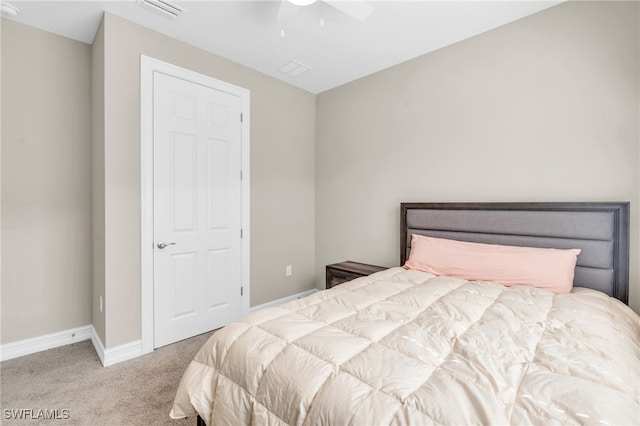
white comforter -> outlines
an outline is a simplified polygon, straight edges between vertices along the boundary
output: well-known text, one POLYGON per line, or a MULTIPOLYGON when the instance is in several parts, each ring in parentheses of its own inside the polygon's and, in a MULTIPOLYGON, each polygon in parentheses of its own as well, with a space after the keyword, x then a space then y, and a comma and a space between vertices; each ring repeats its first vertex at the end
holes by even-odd
POLYGON ((170 416, 177 418, 198 414, 210 425, 271 424, 276 425, 465 424, 573 424, 628 425, 640 423, 640 318, 624 304, 599 292, 577 288, 572 294, 556 296, 547 291, 521 287, 506 287, 493 283, 475 282, 394 268, 314 294, 307 298, 278 307, 259 311, 215 333, 197 354, 184 374, 170 416))

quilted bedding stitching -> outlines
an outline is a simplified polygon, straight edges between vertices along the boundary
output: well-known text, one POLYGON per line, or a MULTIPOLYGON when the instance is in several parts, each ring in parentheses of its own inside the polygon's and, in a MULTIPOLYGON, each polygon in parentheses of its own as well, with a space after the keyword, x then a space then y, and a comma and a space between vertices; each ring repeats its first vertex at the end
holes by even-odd
MULTIPOLYGON (((223 364, 220 369, 219 375, 223 376, 227 379, 232 382, 237 386, 241 386, 241 385, 228 376, 223 373, 224 369, 224 363, 227 362, 228 357, 225 357, 221 364, 223 364)), ((386 393, 375 388, 368 383, 363 381, 359 378, 350 372, 346 371, 340 371, 343 373, 351 375, 353 377, 377 392, 386 393)), ((389 330, 387 334, 376 341, 372 340, 368 345, 379 344, 379 341, 407 323, 402 324, 398 324, 396 328, 389 330)), ((311 400, 311 404, 315 398, 320 390, 327 382, 331 376, 327 376, 321 385, 314 394, 314 396, 311 400)), ((397 293, 390 295, 384 299, 372 302, 371 304, 366 306, 365 308, 372 305, 385 301, 401 292, 399 290, 397 293)), ((303 348, 297 345, 297 346, 304 350, 310 355, 316 357, 322 361, 327 362, 328 361, 311 352, 307 351, 303 348)), ((266 410, 270 411, 273 416, 280 418, 284 422, 284 419, 281 418, 274 411, 270 410, 268 406, 261 404, 266 410)), ((451 288, 449 291, 439 296, 434 302, 436 302, 451 292, 455 290, 455 288, 451 288)), ((429 305, 417 314, 416 314, 414 318, 424 313, 432 305, 429 305)), ((252 399, 252 403, 261 403, 256 399, 256 395, 249 393, 252 399)), ((265 366, 264 370, 265 372, 269 367, 269 365, 276 359, 278 355, 276 355, 271 359, 270 363, 265 366)), ((341 319, 331 322, 326 323, 326 326, 331 326, 340 320, 341 319)), ((234 344, 238 341, 240 336, 245 333, 249 330, 249 328, 239 336, 233 344, 234 344)), ((395 278, 398 274, 398 273, 391 275, 390 279, 395 278)), ((264 378, 264 371, 260 379, 259 380, 259 384, 264 378)), ((260 323, 254 327, 263 329, 260 323)), ((393 395, 387 394, 389 397, 400 399, 393 395)), ((295 345, 297 343, 294 341, 287 342, 295 345)), ((308 334, 315 332, 317 330, 311 330, 308 334)), ((272 335, 276 338, 281 338, 278 336, 272 335)), ((304 335, 298 337, 298 339, 304 337, 304 335)), ((420 284, 424 283, 426 280, 419 283, 420 284)), ((428 377, 424 379, 428 381, 428 377)), ((212 406, 212 410, 216 408, 212 406)), ((286 314, 281 315, 286 317, 286 314)), ((339 371, 341 366, 338 366, 339 371)), ((408 357, 412 355, 407 354, 408 357)), ((423 414, 428 415, 426 412, 423 414)), ((333 296, 337 298, 337 295, 333 296)), ((321 301, 317 302, 321 304, 321 301)), ((355 357, 358 354, 354 354, 355 357)), ((284 347, 281 349, 284 350, 284 347)), ((410 322, 410 320, 406 322, 410 322)))
MULTIPOLYGON (((544 333, 543 332, 539 334, 537 342, 535 348, 529 361, 525 367, 521 376, 520 377, 514 398, 514 404, 510 408, 508 413, 509 423, 513 425, 512 415, 513 417, 513 407, 515 406, 515 402, 520 398, 520 393, 523 380, 526 375, 529 368, 529 363, 533 362, 537 353, 539 345, 544 333)), ((545 315, 545 326, 548 321, 550 313, 553 307, 553 299, 552 302, 549 306, 545 315)))
MULTIPOLYGON (((399 324, 396 328, 389 330, 387 334, 376 340, 372 340, 369 345, 379 344, 384 345, 380 342, 386 337, 407 323, 412 321, 417 317, 423 314, 433 306, 433 304, 437 302, 444 297, 458 288, 451 288, 449 291, 441 295, 429 305, 419 312, 412 318, 405 323, 399 324)), ((383 391, 372 386, 371 384, 364 381, 351 372, 343 370, 338 365, 338 369, 343 373, 348 374, 368 386, 373 390, 386 394, 390 397, 398 399, 401 403, 407 398, 400 398, 397 396, 383 391)), ((385 298, 375 302, 372 302, 369 306, 385 301, 399 293, 396 293, 385 298)), ((404 355, 418 360, 418 358, 414 358, 412 354, 403 353, 402 350, 395 349, 404 355)), ((429 380, 430 375, 424 378, 424 381, 416 388, 420 388, 425 382, 429 380)), ((471 322, 462 334, 463 334, 473 326, 473 322, 471 322)), ((328 327, 341 320, 337 320, 332 323, 327 323, 328 327)), ((450 353, 454 350, 455 344, 451 346, 449 353, 450 353)), ((308 353, 312 356, 317 356, 319 355, 309 352, 308 353)), ((426 411, 422 411, 426 416, 430 415, 426 411)), ((326 384, 329 377, 323 382, 323 386, 326 384)), ((483 313, 492 306, 488 305, 483 313)), ((442 368, 442 364, 435 367, 437 368, 442 368)), ((449 354, 447 354, 442 358, 447 358, 449 354)), ((398 410, 402 409, 402 406, 398 406, 398 410)), ((290 343, 295 344, 295 341, 290 343)), ((358 354, 354 354, 355 357, 358 354)), ((321 358, 324 361, 328 361, 321 358)))
MULTIPOLYGON (((471 373, 476 375, 476 380, 481 380, 479 386, 504 392, 499 397, 504 399, 505 421, 527 422, 531 418, 523 417, 521 410, 515 418, 514 408, 521 397, 523 380, 528 373, 532 361, 536 359, 540 344, 547 331, 546 325, 550 320, 550 314, 554 308, 553 301, 548 305, 544 315, 544 321, 529 321, 524 323, 528 331, 539 329, 535 345, 531 345, 532 341, 528 339, 529 349, 492 347, 490 341, 480 341, 488 351, 497 351, 493 356, 512 356, 512 371, 507 368, 505 377, 492 377, 486 369, 494 367, 490 358, 486 359, 479 358, 480 363, 475 363, 474 357, 479 355, 469 351, 470 359, 464 359, 465 345, 473 348, 475 334, 481 335, 485 332, 500 334, 506 332, 511 340, 518 341, 518 334, 511 330, 508 323, 491 323, 503 310, 507 312, 506 318, 523 316, 526 320, 526 315, 519 312, 517 308, 521 307, 526 314, 528 300, 519 294, 515 295, 500 286, 489 287, 489 293, 495 292, 491 302, 484 305, 481 312, 471 320, 464 316, 470 316, 477 307, 471 306, 472 309, 456 311, 455 303, 450 306, 440 302, 448 298, 464 307, 468 297, 470 301, 481 300, 484 295, 478 295, 479 288, 475 283, 461 282, 457 285, 450 283, 448 288, 424 306, 417 308, 411 303, 420 304, 411 298, 412 292, 418 296, 433 276, 424 276, 419 279, 414 276, 408 276, 404 270, 396 270, 391 273, 387 271, 381 276, 358 280, 340 286, 337 290, 327 292, 305 301, 293 302, 266 316, 260 321, 256 321, 254 317, 247 319, 247 328, 237 337, 218 362, 220 369, 217 374, 222 375, 235 386, 243 387, 232 375, 224 374, 224 366, 229 360, 228 356, 232 349, 250 329, 259 329, 268 334, 273 338, 288 341, 299 350, 303 351, 309 359, 316 359, 332 369, 314 386, 311 393, 300 399, 301 405, 297 420, 290 418, 281 409, 269 407, 269 401, 260 401, 255 394, 249 393, 252 405, 258 404, 284 424, 292 421, 299 424, 313 422, 309 415, 316 406, 322 403, 319 396, 328 393, 325 389, 330 381, 341 375, 348 375, 373 391, 384 394, 398 402, 395 408, 391 406, 392 414, 388 422, 402 423, 409 409, 413 412, 421 412, 424 416, 423 421, 446 423, 451 421, 444 411, 439 412, 428 411, 420 398, 429 389, 424 389, 436 371, 440 370, 438 379, 442 380, 446 375, 462 377, 463 381, 469 378, 459 373, 457 369, 443 362, 455 354, 451 361, 462 362, 471 373), (455 325, 448 352, 444 355, 440 355, 441 362, 433 366, 432 370, 416 385, 402 396, 394 389, 389 390, 375 384, 375 377, 367 375, 366 369, 358 371, 357 357, 367 358, 362 356, 379 349, 380 354, 390 350, 402 357, 426 364, 423 355, 418 356, 403 346, 394 346, 393 339, 400 329, 421 319, 427 311, 431 310, 438 315, 438 309, 444 309, 440 316, 424 317, 440 326, 448 325, 451 318, 467 321, 464 329, 455 330, 455 325), (347 356, 338 363, 311 350, 303 344, 306 337, 316 333, 322 329, 334 329, 339 331, 338 335, 345 333, 370 342, 365 347, 347 356), (374 318, 376 314, 375 308, 381 304, 393 308, 393 303, 410 311, 414 310, 412 315, 405 317, 400 316, 393 318, 394 312, 392 308, 387 315, 397 322, 379 335, 369 335, 353 334, 356 329, 350 330, 348 320, 364 312, 373 313, 374 318), (288 340, 269 332, 269 323, 275 320, 287 318, 290 314, 306 315, 310 322, 318 322, 324 325, 288 340), (369 293, 361 291, 364 286, 376 286, 376 279, 383 282, 387 287, 378 286, 378 290, 384 294, 371 304, 364 301, 355 308, 351 314, 343 316, 338 312, 335 316, 333 311, 321 311, 335 299, 336 310, 342 309, 339 304, 348 306, 354 302, 343 296, 347 294, 358 295, 364 299, 369 293), (504 379, 509 383, 509 375, 517 375, 517 386, 515 382, 516 377, 511 377, 513 392, 501 390, 496 381, 504 379), (406 297, 405 304, 398 303, 398 297, 406 297), (392 286, 406 287, 404 292, 392 286), (461 352, 454 352, 455 346, 460 346, 461 352), (399 281, 402 285, 393 283, 399 281), (445 311, 449 306, 451 311, 445 311), (306 309, 310 309, 302 313, 306 309)), ((262 388, 268 372, 275 360, 282 356, 286 348, 282 347, 263 367, 258 380, 257 393, 262 388)), ((476 398, 476 405, 481 407, 487 404, 482 394, 477 394, 478 389, 471 389, 469 400, 476 398)), ((481 419, 488 421, 494 420, 489 412, 484 414, 480 413, 476 420, 481 419)), ((212 402, 210 406, 212 416, 216 409, 212 402)), ((630 398, 635 400, 637 405, 639 399, 635 394, 630 398)), ((537 414, 543 416, 547 414, 542 412, 537 414)), ((260 420, 252 418, 253 422, 260 420)))
MULTIPOLYGON (((319 357, 319 355, 309 351, 300 345, 296 344, 296 341, 305 336, 307 335, 303 335, 298 337, 298 339, 293 341, 287 342, 295 345, 309 354, 309 355, 317 358, 324 362, 330 362, 327 360, 319 357)), ((337 366, 339 371, 343 373, 348 374, 365 385, 378 392, 385 393, 385 392, 375 388, 368 383, 363 381, 359 378, 351 373, 347 371, 341 370, 341 366, 337 366)), ((331 376, 329 374, 322 383, 317 389, 312 398, 309 405, 313 404, 313 402, 321 389, 325 386, 331 376)), ((371 340, 368 346, 376 344, 380 344, 379 341, 399 328, 405 324, 399 324, 395 329, 391 329, 386 335, 381 338, 377 340, 371 340)), ((376 304, 389 299, 390 297, 395 296, 395 294, 387 297, 378 301, 373 302, 369 305, 365 306, 365 308, 372 305, 376 304)), ((263 404, 261 405, 271 412, 275 416, 279 418, 284 421, 278 415, 263 404)), ((335 323, 340 321, 340 319, 332 322, 325 323, 327 327, 331 327, 335 323)), ((255 395, 251 395, 254 403, 259 402, 255 399, 255 395)), ((416 315, 416 317, 421 314, 428 309, 428 307, 416 315)), ((436 300, 438 300, 444 296, 449 293, 445 293, 436 300)), ((390 394, 386 394, 391 397, 396 398, 396 396, 390 394)), ((272 363, 278 355, 274 356, 271 361, 272 363)), ((318 330, 313 330, 308 333, 309 334, 313 333, 318 330)), ((264 378, 264 373, 260 379, 261 382, 264 378)), ((241 386, 238 383, 234 382, 237 386, 241 386)), ((261 328, 259 324, 255 327, 261 328)), ((398 274, 394 274, 391 278, 392 278, 398 274)), ((428 412, 423 414, 428 415, 428 412)), ((425 381, 429 379, 426 377, 425 381)), ((358 354, 354 354, 355 357, 358 354)), ((230 380, 232 379, 226 377, 230 380)), ((449 290, 453 291, 454 289, 449 290)), ((268 368, 268 366, 264 369, 268 368)))

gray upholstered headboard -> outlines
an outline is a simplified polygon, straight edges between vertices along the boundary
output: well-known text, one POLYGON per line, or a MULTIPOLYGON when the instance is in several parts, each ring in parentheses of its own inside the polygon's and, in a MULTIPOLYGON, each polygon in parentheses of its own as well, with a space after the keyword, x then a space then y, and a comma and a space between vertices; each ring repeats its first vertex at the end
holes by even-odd
POLYGON ((577 261, 573 286, 597 289, 628 304, 629 238, 629 202, 573 202, 569 203, 401 203, 401 264, 405 263, 410 251, 411 234, 417 234, 466 241, 508 245, 568 249, 577 248, 582 250, 577 261))

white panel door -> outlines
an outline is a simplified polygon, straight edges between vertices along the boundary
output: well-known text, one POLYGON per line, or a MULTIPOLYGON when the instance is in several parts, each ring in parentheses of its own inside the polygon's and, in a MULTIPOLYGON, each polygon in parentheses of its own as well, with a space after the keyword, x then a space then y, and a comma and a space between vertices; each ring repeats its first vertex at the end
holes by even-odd
POLYGON ((158 347, 218 328, 240 317, 242 313, 241 262, 241 98, 233 95, 178 78, 154 72, 154 134, 153 138, 154 164, 154 347, 158 347))

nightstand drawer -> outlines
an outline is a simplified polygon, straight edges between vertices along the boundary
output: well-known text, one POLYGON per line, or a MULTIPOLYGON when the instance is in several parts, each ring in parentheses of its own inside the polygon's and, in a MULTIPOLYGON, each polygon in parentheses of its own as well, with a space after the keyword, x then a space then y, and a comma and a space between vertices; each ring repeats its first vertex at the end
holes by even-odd
POLYGON ((337 270, 333 270, 330 274, 329 282, 327 285, 327 289, 332 287, 351 280, 361 277, 362 275, 355 273, 350 273, 343 271, 337 270))
POLYGON ((377 272, 387 269, 388 268, 379 266, 360 263, 358 262, 347 261, 326 266, 326 288, 328 289, 345 282, 377 272))

